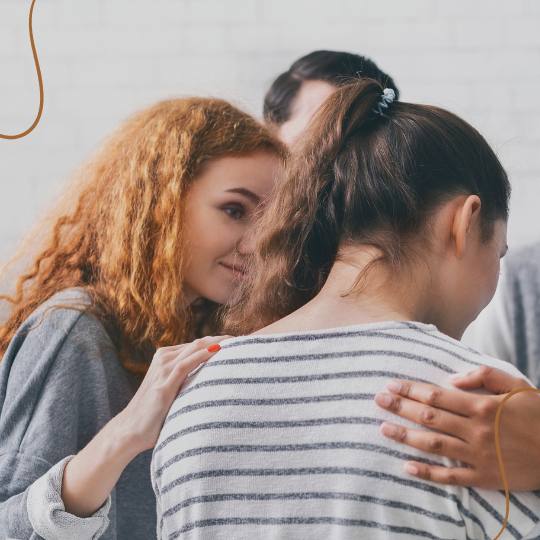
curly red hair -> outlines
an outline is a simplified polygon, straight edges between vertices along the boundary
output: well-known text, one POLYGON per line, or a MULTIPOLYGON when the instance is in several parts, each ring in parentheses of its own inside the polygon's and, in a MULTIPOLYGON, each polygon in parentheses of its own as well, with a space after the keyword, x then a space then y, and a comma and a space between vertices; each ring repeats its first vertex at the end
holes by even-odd
POLYGON ((143 371, 156 347, 187 341, 195 336, 197 318, 212 318, 216 306, 186 307, 182 282, 183 268, 183 199, 190 185, 206 162, 224 155, 243 155, 263 150, 284 156, 285 150, 269 131, 248 115, 219 99, 187 98, 163 101, 133 116, 108 140, 96 157, 85 166, 72 185, 67 197, 68 213, 58 210, 54 215, 48 236, 27 272, 18 277, 14 294, 0 297, 11 304, 10 315, 0 327, 0 355, 4 352, 21 323, 41 304, 63 288, 82 287, 89 293, 98 316, 112 330, 111 334, 126 366, 134 371, 143 371))

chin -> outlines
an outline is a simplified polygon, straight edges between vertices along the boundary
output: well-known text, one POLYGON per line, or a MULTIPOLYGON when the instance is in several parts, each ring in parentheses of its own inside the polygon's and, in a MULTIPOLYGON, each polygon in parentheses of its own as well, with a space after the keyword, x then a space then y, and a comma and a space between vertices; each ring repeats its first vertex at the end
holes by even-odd
POLYGON ((208 288, 202 292, 201 296, 210 301, 214 302, 218 304, 225 304, 231 300, 235 292, 236 288, 229 283, 219 286, 208 288))

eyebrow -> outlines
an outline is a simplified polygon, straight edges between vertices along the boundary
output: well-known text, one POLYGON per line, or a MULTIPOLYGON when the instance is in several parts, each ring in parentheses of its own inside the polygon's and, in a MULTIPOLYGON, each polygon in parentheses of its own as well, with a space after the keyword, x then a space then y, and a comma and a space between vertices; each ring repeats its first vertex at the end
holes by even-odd
POLYGON ((247 189, 243 188, 232 188, 225 191, 227 192, 240 194, 251 200, 255 203, 258 204, 260 201, 260 197, 251 191, 247 189))

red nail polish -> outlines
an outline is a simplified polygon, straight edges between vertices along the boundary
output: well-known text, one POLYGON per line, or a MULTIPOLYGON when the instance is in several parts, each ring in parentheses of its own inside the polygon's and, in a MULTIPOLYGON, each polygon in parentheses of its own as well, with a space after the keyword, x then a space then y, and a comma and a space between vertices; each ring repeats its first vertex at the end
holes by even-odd
POLYGON ((209 353, 210 352, 218 352, 221 348, 221 347, 218 343, 210 345, 207 349, 209 353))

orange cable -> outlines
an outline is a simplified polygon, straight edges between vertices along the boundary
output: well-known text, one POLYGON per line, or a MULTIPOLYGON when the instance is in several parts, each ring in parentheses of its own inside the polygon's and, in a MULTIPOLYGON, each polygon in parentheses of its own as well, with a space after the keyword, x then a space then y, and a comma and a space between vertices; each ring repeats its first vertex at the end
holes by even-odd
POLYGON ((505 516, 500 530, 493 540, 498 540, 501 536, 507 526, 509 516, 510 504, 510 492, 502 455, 500 440, 500 420, 504 404, 512 397, 517 394, 523 392, 532 391, 540 393, 540 389, 532 387, 515 389, 507 394, 498 406, 495 419, 495 441, 497 458, 499 471, 503 484, 505 495, 505 516))
POLYGON ((44 95, 43 80, 33 34, 33 25, 32 25, 34 5, 36 0, 32 0, 29 15, 29 33, 31 46, 38 79, 40 98, 39 109, 36 118, 30 127, 23 132, 12 135, 8 135, 0 133, 0 139, 5 139, 12 140, 22 138, 31 133, 36 127, 41 119, 44 103, 44 95))

